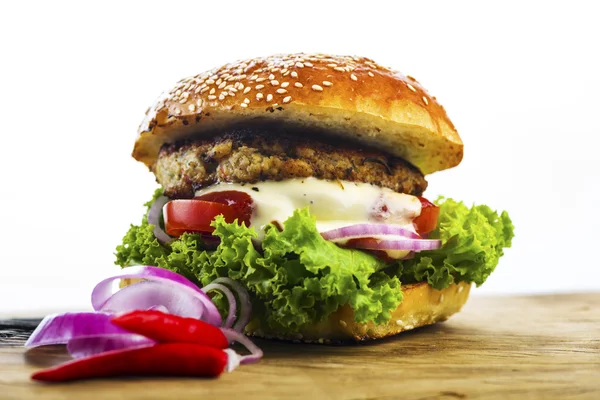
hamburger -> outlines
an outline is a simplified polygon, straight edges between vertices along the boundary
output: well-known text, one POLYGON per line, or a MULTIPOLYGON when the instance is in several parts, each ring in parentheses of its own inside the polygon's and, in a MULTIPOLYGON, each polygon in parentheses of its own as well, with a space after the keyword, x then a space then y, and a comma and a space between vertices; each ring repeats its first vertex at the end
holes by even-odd
MULTIPOLYGON (((116 250, 116 265, 125 266, 140 264, 154 265, 176 271, 202 286, 221 276, 231 278, 247 289, 252 299, 252 319, 245 329, 247 335, 296 341, 323 343, 377 339, 447 319, 465 304, 472 284, 481 285, 494 269, 513 236, 513 226, 507 212, 498 213, 485 205, 470 206, 446 197, 431 201, 422 196, 427 188, 425 175, 456 166, 463 158, 463 143, 443 107, 415 79, 380 65, 367 58, 317 54, 288 54, 238 61, 182 80, 161 95, 145 114, 132 155, 154 172, 159 186, 140 225, 132 225, 116 250)), ((217 295, 212 300, 225 310, 227 301, 217 295)))

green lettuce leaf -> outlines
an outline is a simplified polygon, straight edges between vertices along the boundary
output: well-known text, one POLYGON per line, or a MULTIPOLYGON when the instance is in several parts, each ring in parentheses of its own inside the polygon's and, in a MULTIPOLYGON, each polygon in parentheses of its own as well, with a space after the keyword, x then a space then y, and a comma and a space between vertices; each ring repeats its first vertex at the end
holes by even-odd
POLYGON ((442 240, 443 245, 440 249, 420 252, 412 259, 401 262, 398 274, 403 282, 417 282, 426 281, 436 289, 444 289, 454 282, 475 282, 479 287, 495 269, 500 258, 503 254, 503 248, 511 247, 514 227, 507 213, 503 211, 500 215, 487 206, 483 205, 474 206, 470 208, 463 203, 448 199, 439 198, 436 202, 440 207, 440 215, 437 229, 429 235, 430 238, 442 240))
POLYGON ((262 252, 257 251, 252 241, 257 235, 253 228, 227 223, 220 216, 212 223, 216 229, 214 233, 222 240, 215 252, 207 252, 203 263, 195 266, 194 273, 201 278, 201 284, 207 284, 218 277, 226 276, 242 282, 263 306, 266 321, 270 326, 295 332, 303 325, 323 320, 342 305, 349 304, 354 310, 355 320, 362 323, 369 321, 383 323, 390 319, 390 312, 396 308, 402 299, 399 279, 395 276, 380 276, 376 279, 371 279, 376 271, 385 267, 385 263, 372 255, 361 251, 341 248, 323 239, 317 230, 314 218, 309 215, 308 209, 297 210, 284 224, 282 232, 274 226, 268 226, 262 245, 262 252))
MULTIPOLYGON (((214 234, 222 240, 216 250, 206 250, 199 235, 185 234, 169 245, 161 245, 152 234, 153 226, 148 224, 145 217, 140 225, 130 227, 116 253, 116 264, 123 266, 140 264, 155 265, 175 271, 205 286, 218 277, 229 277, 242 283, 250 292, 255 312, 264 323, 281 332, 295 332, 304 325, 318 322, 326 318, 341 306, 348 304, 354 311, 355 320, 360 323, 371 321, 379 324, 388 322, 392 312, 402 300, 401 283, 426 281, 439 290, 458 280, 482 284, 496 266, 504 248, 510 246, 513 235, 513 225, 505 212, 499 215, 486 206, 476 206, 469 208, 462 203, 448 199, 440 203, 440 222, 437 230, 431 233, 430 237, 442 239, 444 246, 438 250, 418 253, 415 258, 389 265, 370 254, 359 250, 345 249, 323 239, 317 230, 315 220, 306 209, 297 210, 283 225, 283 231, 272 225, 268 226, 260 248, 255 245, 257 234, 254 230, 236 222, 226 223, 222 216, 213 220, 214 234)), ((226 310, 226 300, 216 294, 213 299, 221 311, 226 310)), ((154 198, 160 196, 162 192, 156 191, 154 198)))

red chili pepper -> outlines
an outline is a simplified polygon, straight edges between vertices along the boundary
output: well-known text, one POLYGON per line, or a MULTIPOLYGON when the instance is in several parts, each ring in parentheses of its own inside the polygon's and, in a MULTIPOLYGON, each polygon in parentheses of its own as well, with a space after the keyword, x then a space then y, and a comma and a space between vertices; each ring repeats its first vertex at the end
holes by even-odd
POLYGON ((147 347, 125 350, 112 351, 89 357, 76 360, 51 368, 34 373, 31 378, 35 380, 50 382, 58 382, 94 378, 125 376, 150 376, 154 375, 175 376, 210 377, 215 377, 221 374, 227 365, 228 355, 225 351, 211 347, 202 345, 185 343, 167 343, 147 347))
POLYGON ((183 343, 192 343, 205 345, 221 349, 227 348, 229 344, 227 339, 223 333, 219 328, 197 319, 191 318, 186 318, 171 314, 167 314, 156 310, 148 311, 135 311, 113 318, 112 322, 116 325, 134 333, 140 334, 154 340, 164 343, 178 342, 183 343))

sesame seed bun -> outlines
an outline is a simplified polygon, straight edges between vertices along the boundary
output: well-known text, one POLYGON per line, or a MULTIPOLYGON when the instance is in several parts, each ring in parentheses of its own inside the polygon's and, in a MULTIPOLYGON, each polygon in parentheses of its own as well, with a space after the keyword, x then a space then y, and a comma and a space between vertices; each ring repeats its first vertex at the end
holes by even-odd
POLYGON ((315 343, 337 343, 351 341, 362 341, 385 338, 409 330, 443 321, 459 311, 466 302, 470 291, 471 284, 463 282, 451 285, 447 288, 442 290, 433 289, 429 284, 424 282, 416 284, 403 285, 401 290, 404 296, 402 301, 396 310, 392 312, 392 317, 388 323, 379 325, 370 322, 366 324, 355 323, 352 309, 347 305, 339 309, 322 322, 305 328, 295 334, 286 334, 274 331, 264 326, 256 319, 250 322, 245 329, 246 333, 253 336, 300 342, 315 343))
POLYGON ((139 129, 139 134, 132 156, 152 168, 157 160, 159 150, 163 144, 187 138, 210 136, 232 125, 262 123, 281 123, 299 125, 315 131, 336 135, 387 151, 410 162, 426 174, 456 166, 460 163, 463 153, 462 141, 442 106, 414 79, 379 65, 366 58, 343 56, 292 54, 240 61, 182 80, 172 89, 164 93, 148 111, 139 129))

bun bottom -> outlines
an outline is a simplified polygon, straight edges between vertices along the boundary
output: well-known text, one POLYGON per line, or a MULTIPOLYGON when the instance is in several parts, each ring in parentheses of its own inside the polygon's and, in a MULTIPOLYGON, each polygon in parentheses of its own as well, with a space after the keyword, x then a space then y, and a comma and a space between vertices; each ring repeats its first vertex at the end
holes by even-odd
POLYGON ((364 324, 355 323, 353 311, 348 305, 342 307, 332 314, 325 320, 317 324, 302 329, 297 333, 284 333, 278 332, 261 325, 260 321, 254 319, 246 326, 245 333, 251 336, 297 342, 314 343, 335 343, 364 341, 378 339, 393 336, 401 332, 443 321, 459 311, 466 302, 470 292, 471 284, 463 282, 450 285, 447 289, 437 290, 425 282, 416 284, 402 285, 404 297, 397 309, 392 312, 392 317, 387 324, 378 325, 371 322, 364 324))

